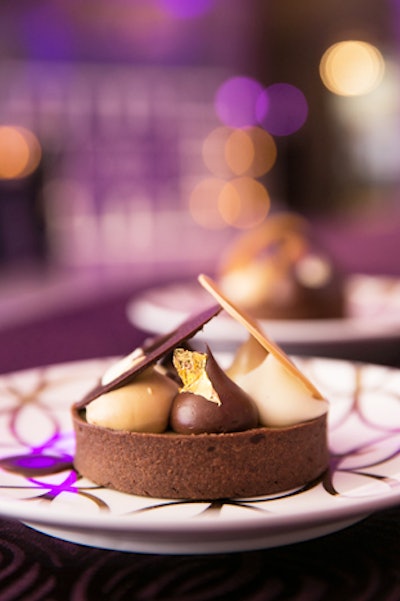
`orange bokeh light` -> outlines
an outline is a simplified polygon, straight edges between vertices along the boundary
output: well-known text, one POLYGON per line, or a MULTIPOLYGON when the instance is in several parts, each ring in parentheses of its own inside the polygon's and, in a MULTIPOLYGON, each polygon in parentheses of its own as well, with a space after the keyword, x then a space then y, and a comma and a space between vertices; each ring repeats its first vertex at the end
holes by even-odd
POLYGON ((24 177, 30 174, 36 169, 40 162, 42 154, 40 144, 35 135, 30 131, 23 127, 9 126, 0 126, 0 179, 16 179, 24 177))
POLYGON ((248 175, 255 178, 263 176, 271 170, 275 163, 277 158, 277 149, 275 141, 272 135, 265 130, 259 127, 252 127, 247 130, 247 134, 251 139, 254 150, 254 157, 251 165, 246 175, 248 175))
POLYGON ((227 165, 233 174, 238 176, 243 175, 250 169, 255 157, 255 149, 251 138, 245 130, 241 129, 234 129, 229 135, 225 142, 224 149, 224 157, 227 165))
POLYGON ((261 223, 268 214, 270 206, 270 198, 267 190, 261 183, 250 177, 237 178, 225 183, 219 195, 218 202, 218 206, 221 216, 228 225, 241 229, 247 229, 255 226, 261 223))
POLYGON ((229 127, 222 126, 214 129, 208 134, 203 143, 202 150, 202 154, 204 163, 211 173, 217 177, 222 178, 230 177, 232 173, 225 156, 225 146, 228 139, 234 130, 229 127))
POLYGON ((199 182, 192 191, 189 200, 189 211, 194 221, 206 229, 215 230, 226 228, 226 224, 219 211, 218 203, 219 197, 226 182, 217 178, 207 178, 199 182))
POLYGON ((346 96, 356 96, 368 93, 377 87, 381 81, 384 73, 385 63, 381 53, 376 47, 369 43, 355 40, 345 40, 337 43, 329 47, 324 53, 320 62, 320 76, 326 88, 337 95, 346 96))
POLYGON ((277 152, 275 141, 269 133, 258 127, 251 127, 239 129, 222 126, 213 130, 204 140, 202 152, 204 162, 207 167, 216 177, 227 178, 234 176, 244 176, 259 177, 267 173, 273 166, 276 160, 277 152))

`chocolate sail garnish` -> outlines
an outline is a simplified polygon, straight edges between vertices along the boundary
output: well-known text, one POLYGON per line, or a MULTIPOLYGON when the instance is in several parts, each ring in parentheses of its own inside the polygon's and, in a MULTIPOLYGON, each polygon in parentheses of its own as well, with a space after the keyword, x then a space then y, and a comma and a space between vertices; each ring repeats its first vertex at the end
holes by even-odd
POLYGON ((190 317, 175 329, 168 334, 160 336, 149 344, 142 347, 143 353, 143 357, 139 357, 130 368, 125 371, 105 384, 101 382, 88 392, 82 400, 75 407, 82 408, 90 402, 101 395, 125 385, 132 381, 136 376, 184 341, 194 336, 207 323, 222 310, 221 305, 214 305, 190 317))
POLYGON ((198 279, 200 283, 220 304, 227 313, 246 328, 251 335, 259 342, 264 349, 273 354, 278 361, 287 368, 289 372, 301 381, 313 395, 316 399, 323 399, 323 397, 316 387, 310 382, 303 373, 299 371, 282 349, 266 336, 257 322, 231 302, 218 288, 214 281, 206 275, 201 274, 198 279))

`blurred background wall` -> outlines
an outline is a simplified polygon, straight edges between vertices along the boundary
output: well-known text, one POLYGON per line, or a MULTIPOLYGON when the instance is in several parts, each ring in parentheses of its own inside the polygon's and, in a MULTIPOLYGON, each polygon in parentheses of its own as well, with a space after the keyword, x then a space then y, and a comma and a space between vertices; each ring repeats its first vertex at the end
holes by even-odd
POLYGON ((36 263, 67 268, 161 262, 210 264, 233 236, 262 222, 269 211, 288 207, 326 222, 385 221, 398 224, 400 103, 399 76, 400 0, 303 0, 123 0, 2 1, 0 8, 0 262, 3 267, 36 263))

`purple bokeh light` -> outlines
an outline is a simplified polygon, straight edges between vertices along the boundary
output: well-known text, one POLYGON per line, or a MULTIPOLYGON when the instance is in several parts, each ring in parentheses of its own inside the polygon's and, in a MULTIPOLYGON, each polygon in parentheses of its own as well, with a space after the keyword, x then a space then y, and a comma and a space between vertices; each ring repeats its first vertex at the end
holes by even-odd
POLYGON ((277 83, 269 86, 262 91, 258 98, 256 110, 259 123, 271 134, 277 136, 285 136, 293 133, 297 131, 302 127, 306 120, 308 115, 308 103, 302 91, 298 88, 290 84, 284 83, 277 83))
POLYGON ((260 96, 263 91, 262 85, 253 78, 242 76, 236 76, 225 80, 217 91, 215 99, 215 109, 218 116, 222 123, 232 127, 244 127, 254 125, 258 122, 260 118, 266 115, 268 107, 268 97, 266 97, 264 103, 260 102, 260 96))

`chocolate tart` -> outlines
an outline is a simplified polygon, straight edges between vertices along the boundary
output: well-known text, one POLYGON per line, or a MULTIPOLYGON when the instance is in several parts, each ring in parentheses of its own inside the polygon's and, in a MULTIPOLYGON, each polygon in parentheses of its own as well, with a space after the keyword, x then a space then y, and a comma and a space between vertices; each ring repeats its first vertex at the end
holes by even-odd
MULTIPOLYGON (((76 438, 75 469, 83 476, 102 486, 131 494, 161 498, 202 500, 269 495, 303 486, 319 478, 327 468, 328 462, 326 413, 314 419, 286 427, 253 427, 241 431, 212 433, 182 434, 169 430, 162 433, 137 432, 118 430, 91 424, 86 421, 86 406, 99 396, 133 381, 135 376, 182 343, 187 341, 223 309, 235 311, 224 297, 217 297, 220 303, 189 319, 170 334, 159 339, 143 349, 144 354, 134 365, 105 384, 99 383, 79 402, 72 406, 72 419, 76 438)), ((253 324, 249 323, 248 327, 254 336, 264 342, 269 352, 281 353, 275 345, 263 337, 253 324)), ((291 365, 282 352, 281 360, 291 365)))

